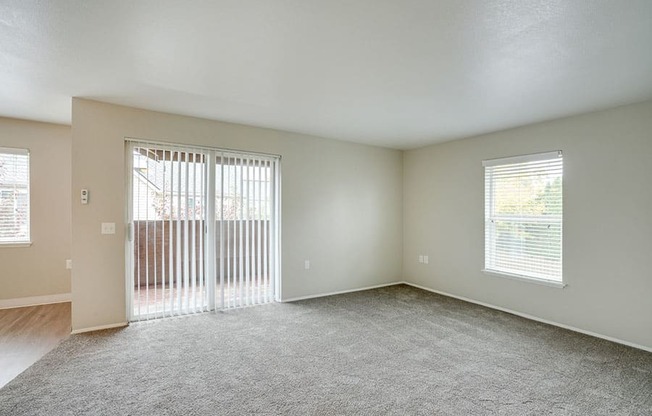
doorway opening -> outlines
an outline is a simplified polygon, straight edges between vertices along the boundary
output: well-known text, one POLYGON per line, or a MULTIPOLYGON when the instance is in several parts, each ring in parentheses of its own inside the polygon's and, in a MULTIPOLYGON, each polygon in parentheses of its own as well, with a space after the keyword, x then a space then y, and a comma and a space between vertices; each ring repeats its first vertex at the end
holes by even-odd
POLYGON ((126 153, 128 176, 127 220, 129 227, 126 250, 127 266, 127 302, 130 321, 164 317, 267 303, 280 299, 280 249, 279 245, 280 177, 280 157, 227 150, 127 140, 126 153))

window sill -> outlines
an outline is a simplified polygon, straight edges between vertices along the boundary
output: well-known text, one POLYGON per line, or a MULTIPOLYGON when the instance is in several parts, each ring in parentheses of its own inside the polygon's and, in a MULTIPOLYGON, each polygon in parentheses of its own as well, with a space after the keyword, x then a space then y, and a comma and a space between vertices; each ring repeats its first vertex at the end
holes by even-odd
POLYGON ((27 242, 12 242, 0 243, 0 249, 3 248, 15 248, 30 247, 32 244, 31 240, 27 242))
POLYGON ((483 273, 493 277, 498 277, 521 281, 542 285, 562 289, 568 286, 562 282, 559 282, 548 280, 531 277, 503 272, 485 269, 482 269, 483 273))

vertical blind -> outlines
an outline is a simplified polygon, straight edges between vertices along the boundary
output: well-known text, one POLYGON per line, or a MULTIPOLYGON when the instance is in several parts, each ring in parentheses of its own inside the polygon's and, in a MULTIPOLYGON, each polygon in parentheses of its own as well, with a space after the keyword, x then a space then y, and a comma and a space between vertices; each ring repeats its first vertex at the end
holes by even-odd
POLYGON ((562 194, 563 160, 561 151, 551 152, 484 161, 485 177, 485 270, 530 278, 562 283, 562 194))
POLYGON ((29 151, 25 149, 0 148, 0 243, 26 243, 30 241, 30 193, 29 186, 30 180, 29 151))
POLYGON ((127 154, 130 161, 130 205, 129 209, 130 241, 127 254, 131 259, 128 266, 128 284, 133 290, 129 297, 132 320, 145 319, 272 302, 276 297, 278 282, 277 258, 278 254, 277 224, 278 200, 278 157, 219 150, 129 141, 127 154))

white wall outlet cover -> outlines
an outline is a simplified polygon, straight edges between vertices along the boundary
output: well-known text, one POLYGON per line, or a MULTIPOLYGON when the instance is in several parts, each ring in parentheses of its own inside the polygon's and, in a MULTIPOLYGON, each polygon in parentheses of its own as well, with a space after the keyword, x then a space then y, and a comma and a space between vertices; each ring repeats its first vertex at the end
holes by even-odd
POLYGON ((72 269, 72 260, 70 259, 66 259, 66 269, 72 269))
POLYGON ((424 257, 423 255, 419 255, 418 258, 419 263, 423 263, 424 261, 424 257))
POLYGON ((304 263, 304 267, 306 270, 310 269, 310 262, 309 260, 305 260, 304 263))
POLYGON ((104 234, 115 234, 115 223, 102 223, 101 226, 101 233, 104 234))
POLYGON ((425 255, 424 257, 423 255, 424 263, 427 264, 429 263, 429 256, 425 255))

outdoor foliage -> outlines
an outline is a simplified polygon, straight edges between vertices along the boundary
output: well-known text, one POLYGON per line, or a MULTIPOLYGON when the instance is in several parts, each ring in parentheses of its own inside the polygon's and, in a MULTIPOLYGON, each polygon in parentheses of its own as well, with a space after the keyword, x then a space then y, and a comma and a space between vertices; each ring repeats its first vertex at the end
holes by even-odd
POLYGON ((558 176, 553 179, 548 176, 540 177, 522 177, 506 178, 496 182, 495 218, 496 246, 504 250, 517 250, 517 256, 524 258, 537 258, 547 264, 551 264, 560 260, 561 251, 562 177, 558 176))

